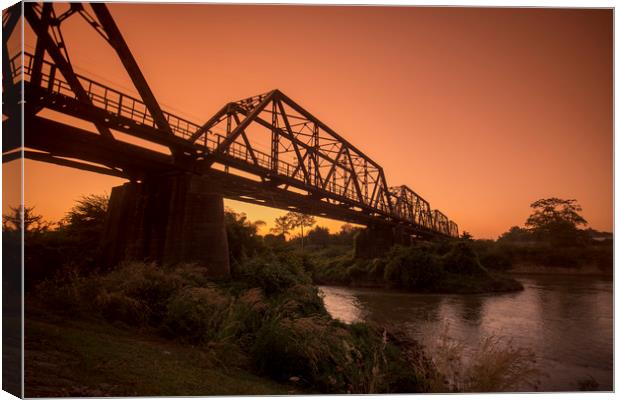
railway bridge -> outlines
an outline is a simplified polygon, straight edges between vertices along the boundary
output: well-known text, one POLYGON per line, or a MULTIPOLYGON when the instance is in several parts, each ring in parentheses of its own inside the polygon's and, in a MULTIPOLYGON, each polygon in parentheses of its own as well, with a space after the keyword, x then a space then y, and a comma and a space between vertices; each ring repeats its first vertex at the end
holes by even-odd
POLYGON ((127 259, 147 259, 165 263, 198 262, 207 265, 209 276, 220 277, 229 275, 228 247, 224 222, 223 198, 231 199, 350 222, 367 226, 360 238, 368 256, 379 253, 395 243, 408 241, 412 238, 458 237, 458 225, 405 185, 389 186, 383 167, 281 91, 276 90, 226 104, 205 122, 197 123, 165 111, 161 108, 106 5, 102 3, 77 3, 65 4, 24 2, 7 9, 3 15, 3 163, 22 157, 127 179, 127 183, 112 189, 102 247, 109 263, 127 259), (125 93, 74 71, 61 30, 62 22, 69 18, 84 18, 115 51, 139 95, 125 93), (6 43, 20 22, 27 23, 35 34, 36 46, 33 53, 21 52, 11 57, 6 43))

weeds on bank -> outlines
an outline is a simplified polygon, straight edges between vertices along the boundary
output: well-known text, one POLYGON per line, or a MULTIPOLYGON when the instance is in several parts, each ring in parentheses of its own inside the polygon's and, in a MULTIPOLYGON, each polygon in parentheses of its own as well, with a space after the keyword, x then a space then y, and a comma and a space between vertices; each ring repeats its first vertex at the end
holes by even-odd
POLYGON ((531 350, 514 346, 511 340, 507 340, 493 335, 481 339, 477 347, 468 352, 463 344, 451 338, 448 334, 447 324, 434 343, 430 344, 430 350, 435 365, 442 379, 431 382, 433 392, 502 392, 522 390, 524 387, 535 388, 542 373, 536 366, 536 356, 531 350))

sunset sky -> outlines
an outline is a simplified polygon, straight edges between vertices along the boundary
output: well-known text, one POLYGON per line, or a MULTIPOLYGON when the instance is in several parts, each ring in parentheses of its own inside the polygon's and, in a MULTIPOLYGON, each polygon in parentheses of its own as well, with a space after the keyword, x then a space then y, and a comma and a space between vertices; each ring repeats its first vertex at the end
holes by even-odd
MULTIPOLYGON (((476 238, 495 238, 511 226, 523 224, 530 212, 529 203, 544 197, 576 198, 583 208, 583 215, 594 229, 612 230, 612 10, 473 8, 351 7, 111 4, 109 8, 163 109, 202 124, 225 103, 278 88, 383 166, 389 186, 407 184, 476 238)), ((25 201, 50 220, 58 220, 81 195, 108 192, 124 180, 31 161, 25 161, 25 201)), ((75 71, 124 91, 132 91, 132 84, 109 45, 82 19, 75 16, 62 23, 62 29, 75 71)), ((228 206, 270 223, 281 211, 227 201, 228 206)), ((33 51, 32 34, 26 29, 26 51, 33 51)), ((336 231, 341 223, 320 221, 336 231)), ((4 165, 5 179, 14 166, 4 165)))

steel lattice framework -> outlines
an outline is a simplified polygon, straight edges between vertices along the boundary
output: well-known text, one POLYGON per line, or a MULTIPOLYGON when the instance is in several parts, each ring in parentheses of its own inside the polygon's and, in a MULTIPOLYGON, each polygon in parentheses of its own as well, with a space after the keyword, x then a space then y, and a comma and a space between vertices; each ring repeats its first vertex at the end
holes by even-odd
MULTIPOLYGON (((24 3, 24 16, 38 38, 35 54, 21 53, 9 60, 6 39, 14 27, 17 11, 9 9, 3 16, 4 45, 3 52, 3 113, 6 117, 5 126, 16 123, 20 113, 18 103, 11 101, 23 81, 26 126, 41 127, 47 134, 29 129, 25 144, 25 157, 136 180, 174 169, 216 176, 224 175, 236 183, 223 189, 226 197, 283 208, 299 210, 367 224, 378 223, 398 224, 411 234, 458 236, 458 226, 407 186, 389 187, 382 167, 304 108, 278 90, 227 104, 203 124, 197 124, 161 109, 104 3, 90 4, 94 17, 83 4, 72 3, 68 10, 58 16, 52 3, 24 3), (119 91, 74 72, 60 29, 61 22, 73 14, 82 15, 117 52, 141 98, 119 91), (44 108, 92 122, 100 135, 88 135, 76 128, 51 121, 37 115, 44 108), (170 148, 170 156, 116 140, 114 130, 170 148)), ((20 144, 5 138, 4 152, 15 150, 20 144)), ((4 156, 5 162, 13 158, 4 156)))

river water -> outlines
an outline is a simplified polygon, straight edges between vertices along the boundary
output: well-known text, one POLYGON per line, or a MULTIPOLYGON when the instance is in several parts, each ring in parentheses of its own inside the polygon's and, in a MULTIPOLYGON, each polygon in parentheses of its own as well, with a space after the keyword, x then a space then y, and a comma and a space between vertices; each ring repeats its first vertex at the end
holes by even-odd
POLYGON ((358 321, 371 321, 396 325, 410 333, 432 352, 441 338, 458 344, 463 359, 475 359, 476 352, 480 352, 480 343, 490 337, 500 340, 500 345, 527 349, 536 361, 536 366, 542 373, 538 374, 538 382, 523 383, 519 391, 573 391, 578 389, 580 380, 596 381, 599 390, 613 390, 613 282, 606 278, 562 275, 528 275, 515 277, 525 286, 522 292, 487 295, 455 295, 402 293, 388 290, 324 286, 320 287, 326 307, 332 316, 347 323, 358 321))

